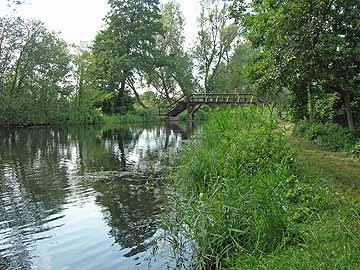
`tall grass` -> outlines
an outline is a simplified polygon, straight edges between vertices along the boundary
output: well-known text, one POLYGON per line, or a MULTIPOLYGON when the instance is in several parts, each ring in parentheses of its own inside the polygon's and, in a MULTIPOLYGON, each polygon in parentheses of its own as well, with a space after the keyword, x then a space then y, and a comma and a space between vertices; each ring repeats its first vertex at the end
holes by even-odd
POLYGON ((133 123, 156 122, 162 121, 161 120, 156 109, 146 109, 148 110, 129 112, 127 114, 121 115, 103 115, 102 120, 103 123, 108 124, 113 124, 126 123, 124 124, 133 123))
POLYGON ((278 128, 276 121, 269 112, 263 109, 250 108, 220 110, 210 114, 208 122, 185 148, 181 154, 180 164, 174 177, 174 216, 166 221, 170 241, 180 259, 191 258, 191 264, 194 269, 220 269, 225 259, 236 254, 262 256, 279 250, 286 246, 303 242, 302 225, 313 218, 318 210, 327 204, 325 191, 315 190, 311 184, 298 177, 294 152, 287 142, 285 136, 278 128))

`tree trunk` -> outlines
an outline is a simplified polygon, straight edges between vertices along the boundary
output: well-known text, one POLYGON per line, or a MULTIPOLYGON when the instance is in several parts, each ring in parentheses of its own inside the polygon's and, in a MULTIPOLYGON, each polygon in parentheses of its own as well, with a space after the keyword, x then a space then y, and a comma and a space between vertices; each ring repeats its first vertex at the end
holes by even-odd
POLYGON ((137 101, 139 104, 143 109, 147 109, 148 108, 142 101, 139 95, 135 89, 136 88, 132 88, 132 89, 137 101))
POLYGON ((133 82, 132 81, 128 81, 130 82, 128 83, 133 92, 138 103, 143 109, 147 109, 147 107, 142 101, 138 93, 137 92, 133 82))
POLYGON ((83 82, 82 78, 80 77, 78 92, 78 101, 77 108, 78 106, 78 111, 80 111, 82 98, 82 94, 83 82))
POLYGON ((126 84, 126 78, 125 78, 120 81, 120 85, 119 94, 122 96, 124 96, 126 84))
POLYGON ((309 120, 312 124, 315 120, 315 116, 314 99, 312 95, 311 88, 308 84, 307 88, 308 90, 308 97, 309 113, 309 120))
POLYGON ((12 83, 11 91, 11 95, 14 96, 14 92, 15 92, 18 79, 20 68, 21 63, 23 56, 24 53, 26 48, 26 44, 25 44, 20 53, 18 58, 16 62, 14 76, 12 83))
POLYGON ((344 103, 347 116, 348 126, 348 127, 350 130, 354 130, 354 122, 352 110, 351 105, 351 99, 350 94, 349 92, 345 92, 343 98, 344 96, 344 103))

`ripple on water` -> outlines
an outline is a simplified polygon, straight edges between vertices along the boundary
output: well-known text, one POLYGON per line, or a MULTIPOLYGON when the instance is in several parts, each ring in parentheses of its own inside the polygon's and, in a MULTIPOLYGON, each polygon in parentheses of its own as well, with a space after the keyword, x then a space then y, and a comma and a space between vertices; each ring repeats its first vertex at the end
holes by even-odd
POLYGON ((167 168, 169 155, 174 153, 180 145, 181 135, 164 127, 105 129, 98 127, 89 128, 16 130, 0 132, 0 141, 7 141, 7 144, 0 144, 0 270, 61 269, 166 269, 171 260, 168 253, 168 248, 160 248, 162 256, 157 256, 155 261, 151 259, 153 246, 149 243, 163 233, 159 228, 159 215, 167 202, 166 185, 159 177, 161 171, 167 168))

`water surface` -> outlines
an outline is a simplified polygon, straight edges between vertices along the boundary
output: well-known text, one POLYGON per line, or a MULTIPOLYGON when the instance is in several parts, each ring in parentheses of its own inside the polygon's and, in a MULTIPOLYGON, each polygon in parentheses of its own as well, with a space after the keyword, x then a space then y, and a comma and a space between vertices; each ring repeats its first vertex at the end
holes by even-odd
POLYGON ((173 263, 167 248, 163 245, 153 246, 151 242, 163 233, 160 228, 160 216, 168 202, 166 182, 160 176, 170 170, 170 162, 181 146, 182 140, 187 138, 189 133, 175 125, 168 127, 163 126, 107 128, 103 127, 23 129, 0 129, 0 269, 18 269, 25 270, 36 269, 75 270, 90 269, 167 269, 173 263), (154 249, 157 249, 156 255, 152 256, 154 249))

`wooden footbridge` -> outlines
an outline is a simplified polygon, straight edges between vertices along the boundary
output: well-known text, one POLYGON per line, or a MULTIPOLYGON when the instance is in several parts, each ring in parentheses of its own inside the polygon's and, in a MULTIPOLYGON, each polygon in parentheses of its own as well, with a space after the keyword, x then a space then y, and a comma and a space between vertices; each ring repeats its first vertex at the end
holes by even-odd
POLYGON ((190 96, 184 96, 180 98, 175 101, 167 108, 167 112, 166 116, 169 118, 175 118, 181 113, 187 109, 188 114, 193 117, 200 107, 204 105, 211 105, 209 106, 218 105, 231 105, 235 106, 258 105, 266 105, 270 103, 263 98, 256 97, 255 95, 250 93, 236 94, 235 93, 229 94, 220 94, 210 93, 208 94, 193 94, 190 96))

